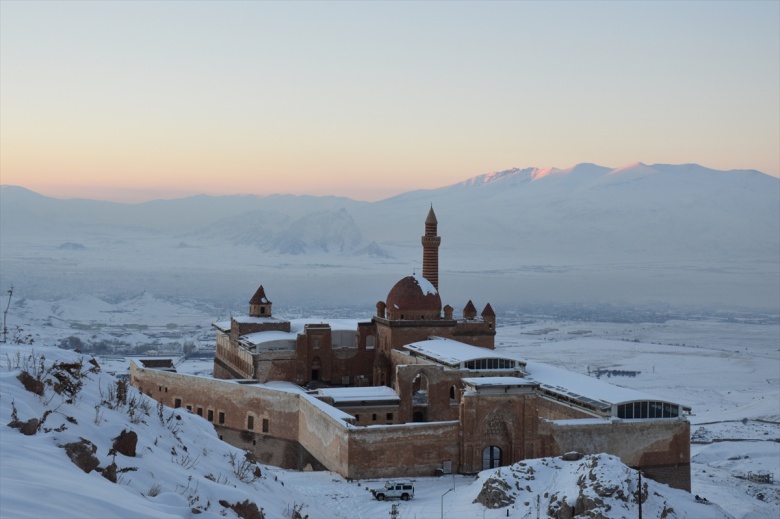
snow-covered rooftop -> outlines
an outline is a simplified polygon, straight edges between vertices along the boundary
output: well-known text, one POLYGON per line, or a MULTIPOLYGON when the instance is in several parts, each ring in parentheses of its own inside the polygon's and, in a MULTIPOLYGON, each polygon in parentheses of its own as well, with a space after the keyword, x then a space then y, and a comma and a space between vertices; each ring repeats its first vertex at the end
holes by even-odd
POLYGON ((324 388, 317 390, 320 395, 332 398, 335 404, 349 402, 353 403, 357 402, 368 401, 374 402, 379 401, 388 401, 399 402, 400 398, 392 389, 386 386, 356 387, 334 388, 324 388))
POLYGON ((634 401, 669 401, 659 397, 631 389, 613 385, 592 377, 572 372, 546 364, 529 361, 526 365, 526 370, 529 379, 537 382, 543 387, 582 400, 611 405, 634 401))
POLYGON ((232 319, 239 323, 245 324, 249 323, 253 324, 274 323, 286 322, 286 320, 274 317, 257 317, 245 315, 238 316, 234 316, 232 319))
POLYGON ((473 346, 457 341, 450 339, 434 337, 428 340, 420 341, 405 345, 405 348, 413 352, 455 367, 461 363, 479 359, 490 358, 495 358, 515 361, 522 365, 523 361, 514 356, 501 353, 495 350, 473 346))

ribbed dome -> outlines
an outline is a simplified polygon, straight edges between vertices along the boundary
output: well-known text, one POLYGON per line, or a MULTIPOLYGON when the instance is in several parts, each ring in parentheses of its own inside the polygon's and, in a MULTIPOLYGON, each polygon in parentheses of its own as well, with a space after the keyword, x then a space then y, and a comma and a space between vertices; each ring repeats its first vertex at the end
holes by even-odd
POLYGON ((419 275, 403 277, 390 291, 386 300, 386 307, 389 319, 421 320, 440 319, 442 306, 440 296, 434 286, 426 279, 419 275))

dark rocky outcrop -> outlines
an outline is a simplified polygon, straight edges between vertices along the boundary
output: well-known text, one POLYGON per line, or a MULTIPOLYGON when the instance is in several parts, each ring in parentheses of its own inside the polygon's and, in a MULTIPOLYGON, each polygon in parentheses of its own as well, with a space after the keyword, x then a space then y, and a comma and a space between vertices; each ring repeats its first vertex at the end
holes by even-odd
POLYGON ((253 502, 246 500, 242 502, 231 504, 224 500, 220 500, 219 503, 223 507, 232 509, 241 519, 266 519, 262 509, 258 509, 257 505, 253 502))
POLYGON ((71 461, 86 473, 88 473, 98 468, 99 464, 99 460, 93 455, 97 452, 97 448, 93 443, 81 437, 81 442, 75 442, 62 445, 71 461))
POLYGON ((30 375, 27 371, 23 371, 18 375, 17 379, 21 382, 25 389, 31 392, 40 396, 43 396, 45 387, 43 382, 30 375))
POLYGON ((134 431, 123 429, 121 433, 115 438, 113 438, 113 446, 109 453, 110 454, 120 453, 125 456, 132 457, 136 457, 136 449, 138 438, 137 434, 134 431))

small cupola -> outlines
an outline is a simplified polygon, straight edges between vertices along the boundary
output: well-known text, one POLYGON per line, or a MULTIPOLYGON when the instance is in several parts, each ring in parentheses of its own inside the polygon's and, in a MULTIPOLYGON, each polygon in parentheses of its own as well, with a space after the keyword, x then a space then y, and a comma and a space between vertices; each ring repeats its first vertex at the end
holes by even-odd
POLYGON ((272 302, 268 300, 265 294, 264 287, 261 285, 257 290, 249 302, 249 315, 252 317, 272 317, 272 302))
POLYGON ((463 310, 463 319, 468 320, 473 320, 476 318, 477 312, 476 308, 471 300, 469 300, 463 310))

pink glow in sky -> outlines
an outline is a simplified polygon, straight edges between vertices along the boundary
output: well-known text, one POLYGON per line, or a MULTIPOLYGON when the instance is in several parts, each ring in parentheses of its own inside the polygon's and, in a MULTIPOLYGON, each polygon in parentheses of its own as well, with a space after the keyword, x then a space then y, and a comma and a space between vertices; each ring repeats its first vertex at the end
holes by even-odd
POLYGON ((137 201, 197 194, 273 193, 330 194, 375 201, 410 189, 439 187, 490 171, 529 166, 562 168, 586 161, 612 167, 630 163, 697 163, 716 169, 755 169, 780 177, 780 2, 460 2, 456 3, 366 2, 1 2, 0 7, 0 184, 20 185, 51 196, 137 201))

